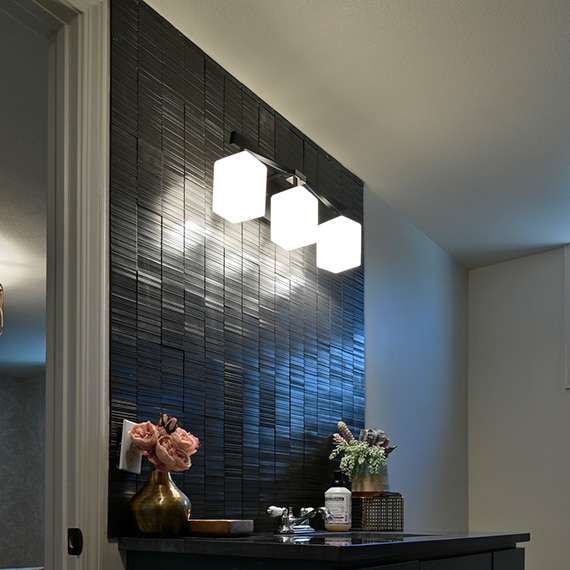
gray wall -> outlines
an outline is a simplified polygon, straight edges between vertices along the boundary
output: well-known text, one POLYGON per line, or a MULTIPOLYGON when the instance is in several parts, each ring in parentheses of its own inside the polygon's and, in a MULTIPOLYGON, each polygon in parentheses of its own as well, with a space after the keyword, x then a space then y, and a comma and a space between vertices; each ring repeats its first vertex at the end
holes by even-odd
POLYGON ((565 389, 567 369, 568 339, 567 333, 569 284, 565 280, 565 247, 549 252, 484 268, 470 273, 469 336, 469 485, 470 527, 499 531, 518 530, 531 532, 531 541, 527 546, 526 570, 559 569, 569 568, 570 548, 568 533, 570 458, 568 438, 570 433, 570 390, 565 389))
POLYGON ((442 250, 369 189, 365 188, 365 304, 366 426, 384 428, 397 448, 388 460, 391 490, 404 494, 406 529, 422 530, 467 529, 467 365, 466 350, 467 274, 442 250))
POLYGON ((0 567, 43 566, 45 390, 43 372, 45 365, 45 213, 47 166, 47 114, 48 40, 2 10, 11 8, 10 3, 3 3, 0 12, 0 68, 3 79, 0 89, 0 121, 2 132, 0 139, 0 195, 2 199, 0 210, 0 279, 5 289, 5 331, 0 340, 0 512, 0 567))
POLYGON ((0 378, 0 475, 0 566, 7 567, 39 566, 43 564, 44 492, 45 377, 21 379, 7 378, 0 378))
POLYGON ((0 375, 26 377, 43 374, 45 363, 46 229, 47 173, 48 83, 48 40, 2 11, 11 4, 0 2, 0 70, 3 79, 0 85, 0 198, 0 279, 5 291, 5 332, 0 343, 0 375))

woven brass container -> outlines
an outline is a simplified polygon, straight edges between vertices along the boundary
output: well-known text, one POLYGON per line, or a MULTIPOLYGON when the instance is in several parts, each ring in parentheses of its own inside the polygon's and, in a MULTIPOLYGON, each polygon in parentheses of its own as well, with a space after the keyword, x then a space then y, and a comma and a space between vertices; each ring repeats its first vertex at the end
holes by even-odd
POLYGON ((351 530, 374 531, 398 531, 400 532, 404 530, 404 499, 400 493, 387 492, 375 497, 352 498, 352 525, 351 530))

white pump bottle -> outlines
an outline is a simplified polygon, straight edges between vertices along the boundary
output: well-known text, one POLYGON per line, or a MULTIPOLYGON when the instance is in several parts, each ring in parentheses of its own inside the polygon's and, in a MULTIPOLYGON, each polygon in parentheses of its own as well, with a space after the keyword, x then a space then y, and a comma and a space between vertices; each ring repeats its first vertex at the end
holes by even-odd
POLYGON ((352 498, 351 491, 344 486, 341 472, 337 470, 333 481, 330 488, 325 493, 325 507, 332 513, 332 519, 324 524, 327 531, 332 531, 341 532, 350 530, 351 526, 352 498))

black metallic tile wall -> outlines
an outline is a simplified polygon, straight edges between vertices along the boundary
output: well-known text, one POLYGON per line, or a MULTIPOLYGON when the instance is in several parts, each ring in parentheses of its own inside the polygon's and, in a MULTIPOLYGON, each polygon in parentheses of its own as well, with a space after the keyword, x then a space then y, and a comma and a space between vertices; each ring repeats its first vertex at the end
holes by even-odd
POLYGON ((204 443, 188 472, 174 474, 175 482, 190 496, 195 518, 254 518, 258 530, 274 528, 264 511, 269 504, 319 506, 330 479, 330 437, 339 419, 360 427, 364 419, 364 357, 363 268, 335 275, 315 268, 315 246, 287 253, 270 242, 268 222, 261 219, 233 226, 211 213, 211 187, 214 161, 235 151, 228 144, 229 133, 235 129, 257 144, 265 155, 304 172, 321 193, 343 205, 351 218, 362 221, 362 182, 220 67, 145 4, 136 0, 112 1, 110 229, 111 265, 111 411, 109 536, 133 533, 127 501, 146 480, 146 467, 139 477, 117 470, 117 440, 123 420, 155 420, 161 410, 175 416, 204 443))

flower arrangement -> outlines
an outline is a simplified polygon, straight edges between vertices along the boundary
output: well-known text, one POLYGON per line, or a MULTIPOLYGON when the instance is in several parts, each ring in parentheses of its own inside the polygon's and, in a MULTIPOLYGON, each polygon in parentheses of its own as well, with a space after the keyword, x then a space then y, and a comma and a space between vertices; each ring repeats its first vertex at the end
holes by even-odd
POLYGON ((131 428, 130 435, 131 442, 143 453, 157 470, 162 472, 179 471, 187 470, 191 465, 190 456, 197 452, 200 442, 198 438, 180 427, 179 421, 174 417, 161 413, 156 424, 149 421, 136 424, 131 428))
POLYGON ((340 433, 336 433, 332 436, 336 445, 329 457, 330 461, 343 453, 339 467, 342 472, 352 481, 352 477, 359 468, 365 469, 369 475, 379 474, 381 467, 386 465, 386 457, 396 448, 393 446, 389 447, 389 439, 384 431, 375 428, 362 430, 357 440, 343 421, 339 421, 337 426, 340 433))

